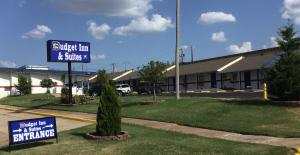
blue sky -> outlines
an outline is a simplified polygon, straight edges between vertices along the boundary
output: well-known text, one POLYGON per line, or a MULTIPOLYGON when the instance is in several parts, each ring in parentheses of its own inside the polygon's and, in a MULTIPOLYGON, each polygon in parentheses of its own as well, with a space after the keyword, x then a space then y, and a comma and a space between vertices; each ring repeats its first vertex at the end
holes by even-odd
MULTIPOLYGON (((111 64, 115 62, 117 71, 124 70, 126 64, 128 68, 136 68, 152 60, 169 61, 174 61, 175 41, 175 0, 67 0, 63 1, 57 0, 3 0, 0 7, 0 66, 9 67, 16 67, 24 65, 47 65, 54 69, 66 69, 67 64, 61 63, 48 63, 46 57, 46 41, 51 39, 84 41, 91 42, 92 63, 84 64, 84 68, 93 71, 100 69, 111 70, 111 64)), ((278 29, 286 23, 289 17, 295 24, 296 30, 299 30, 300 22, 300 0, 251 0, 246 1, 230 0, 181 0, 181 47, 186 48, 191 44, 194 48, 194 59, 201 59, 260 49, 277 46, 271 38, 277 36, 278 29)), ((190 60, 189 48, 186 51, 185 62, 190 60)), ((75 70, 81 70, 81 64, 74 64, 75 70)))

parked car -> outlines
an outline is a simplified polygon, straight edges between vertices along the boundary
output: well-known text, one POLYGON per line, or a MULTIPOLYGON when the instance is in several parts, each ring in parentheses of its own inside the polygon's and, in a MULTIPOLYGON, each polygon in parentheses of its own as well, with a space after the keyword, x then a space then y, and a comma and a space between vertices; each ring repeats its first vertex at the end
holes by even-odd
POLYGON ((128 95, 131 91, 131 89, 129 85, 127 84, 117 84, 115 87, 117 92, 120 96, 123 95, 128 95))

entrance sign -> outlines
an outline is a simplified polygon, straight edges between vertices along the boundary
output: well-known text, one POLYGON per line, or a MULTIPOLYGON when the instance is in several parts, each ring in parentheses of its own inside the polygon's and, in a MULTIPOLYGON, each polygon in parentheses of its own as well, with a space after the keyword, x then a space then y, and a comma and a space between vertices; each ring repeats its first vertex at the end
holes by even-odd
POLYGON ((90 56, 90 43, 88 42, 78 42, 72 41, 52 40, 48 40, 47 43, 47 58, 48 62, 70 62, 85 63, 89 63, 91 59, 90 56))
POLYGON ((9 146, 11 145, 30 142, 57 138, 56 118, 54 117, 43 117, 45 118, 40 118, 24 120, 10 121, 8 122, 9 140, 9 146))

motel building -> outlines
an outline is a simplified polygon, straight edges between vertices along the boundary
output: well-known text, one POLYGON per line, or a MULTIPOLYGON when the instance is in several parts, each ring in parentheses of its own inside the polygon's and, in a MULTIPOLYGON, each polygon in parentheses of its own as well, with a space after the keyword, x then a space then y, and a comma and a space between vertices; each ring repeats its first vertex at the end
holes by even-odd
MULTIPOLYGON (((264 79, 264 71, 272 66, 280 57, 283 53, 278 47, 274 48, 265 49, 243 53, 238 54, 230 55, 207 59, 190 62, 180 63, 180 88, 181 92, 204 92, 208 90, 251 90, 259 91, 263 89, 264 79)), ((127 83, 136 91, 140 84, 139 75, 137 71, 129 70, 131 71, 124 72, 122 76, 115 78, 116 83, 127 83)), ((165 70, 165 78, 164 82, 160 84, 161 88, 163 92, 175 92, 175 66, 171 66, 165 70)))
MULTIPOLYGON (((68 80, 68 71, 51 70, 46 66, 24 66, 17 68, 6 68, 0 67, 0 98, 8 96, 19 95, 18 91, 15 86, 18 82, 18 75, 21 74, 26 76, 26 77, 31 79, 32 83, 32 94, 37 94, 46 93, 47 88, 41 88, 40 82, 44 79, 50 79, 57 84, 50 89, 50 93, 55 94, 60 94, 62 89, 64 85, 64 80, 67 84, 68 80)), ((96 74, 95 72, 88 72, 72 71, 72 78, 73 86, 72 91, 73 95, 83 95, 83 89, 89 87, 88 79, 96 74)))

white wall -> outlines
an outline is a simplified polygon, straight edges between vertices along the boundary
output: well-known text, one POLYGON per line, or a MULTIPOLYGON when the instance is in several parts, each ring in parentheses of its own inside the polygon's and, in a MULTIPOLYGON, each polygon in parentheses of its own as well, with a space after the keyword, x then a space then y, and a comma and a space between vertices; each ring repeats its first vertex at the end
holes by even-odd
POLYGON ((9 74, 1 73, 0 74, 0 98, 7 96, 10 94, 10 76, 9 74))
MULTIPOLYGON (((38 73, 31 73, 25 75, 32 80, 32 94, 35 94, 46 93, 47 89, 48 88, 42 88, 40 84, 40 83, 43 79, 47 79, 49 78, 53 80, 53 82, 57 82, 57 86, 54 87, 50 89, 50 93, 56 93, 60 94, 63 86, 64 85, 62 80, 61 79, 61 75, 56 74, 52 74, 44 73, 46 74, 38 73)), ((1 72, 0 75, 0 98, 2 98, 11 95, 18 95, 18 91, 15 87, 18 83, 18 73, 1 72)), ((83 95, 83 89, 81 88, 73 87, 72 90, 73 95, 83 95)), ((83 76, 73 76, 72 79, 73 82, 85 80, 87 80, 90 78, 83 76)), ((67 76, 66 77, 66 81, 68 81, 67 76)))

